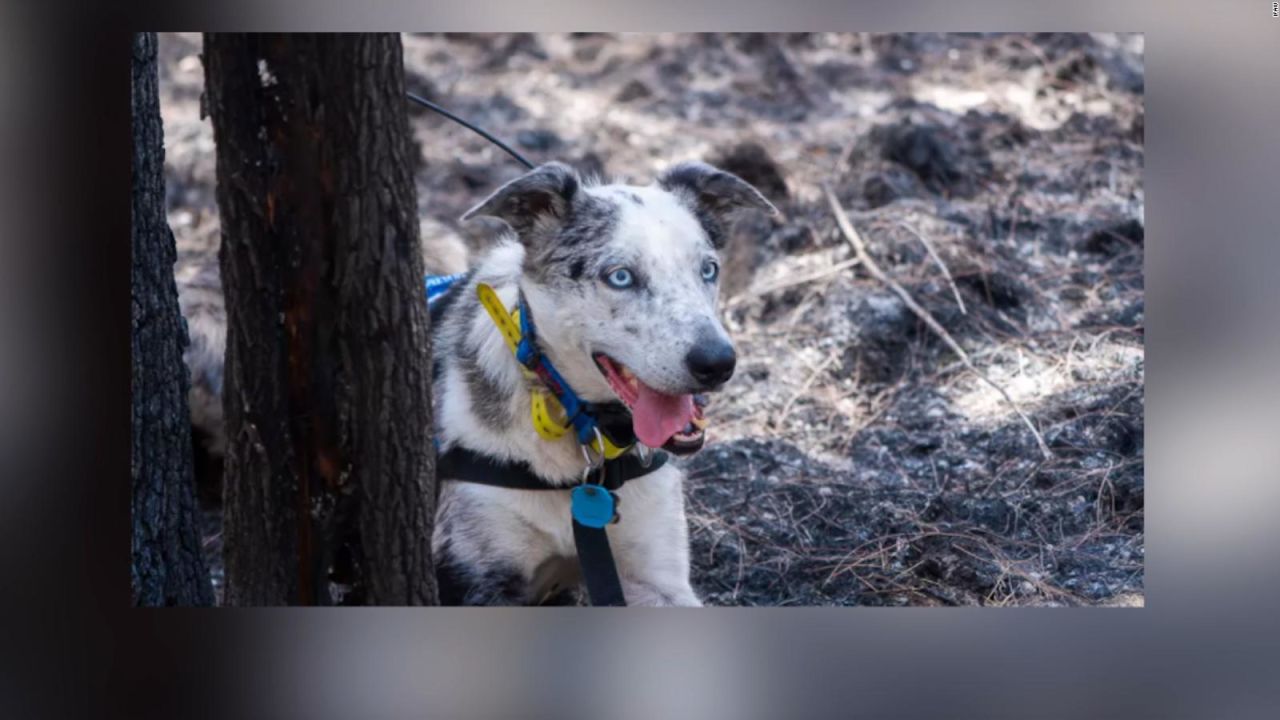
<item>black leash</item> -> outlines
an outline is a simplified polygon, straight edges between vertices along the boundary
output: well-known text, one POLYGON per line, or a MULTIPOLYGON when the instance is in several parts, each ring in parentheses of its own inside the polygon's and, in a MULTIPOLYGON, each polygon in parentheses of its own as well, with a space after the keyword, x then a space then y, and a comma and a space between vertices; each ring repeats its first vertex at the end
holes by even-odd
POLYGON ((626 606, 626 601, 617 572, 612 552, 605 529, 584 526, 575 519, 572 524, 575 546, 579 559, 580 569, 592 606, 601 607, 619 607, 626 606))
POLYGON ((442 107, 413 93, 405 93, 409 99, 442 115, 480 135, 506 152, 528 169, 533 169, 534 165, 516 151, 483 129, 454 114, 442 107))

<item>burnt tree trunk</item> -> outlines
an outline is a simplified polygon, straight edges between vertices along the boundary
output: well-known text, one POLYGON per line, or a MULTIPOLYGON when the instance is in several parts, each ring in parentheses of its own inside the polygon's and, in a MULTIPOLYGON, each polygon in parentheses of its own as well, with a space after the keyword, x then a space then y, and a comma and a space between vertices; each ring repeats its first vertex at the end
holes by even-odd
POLYGON ((391 34, 292 35, 205 35, 206 98, 217 145, 217 195, 222 227, 220 263, 229 322, 224 397, 228 440, 224 497, 224 539, 228 604, 301 603, 435 604, 437 597, 429 547, 435 507, 428 325, 399 36, 391 34))
POLYGON ((135 606, 212 605, 214 596, 202 554, 194 490, 193 457, 187 396, 189 380, 182 354, 189 338, 180 312, 173 270, 177 250, 165 214, 163 130, 159 113, 156 34, 138 32, 133 39, 131 82, 133 148, 132 166, 131 373, 132 596, 135 606))

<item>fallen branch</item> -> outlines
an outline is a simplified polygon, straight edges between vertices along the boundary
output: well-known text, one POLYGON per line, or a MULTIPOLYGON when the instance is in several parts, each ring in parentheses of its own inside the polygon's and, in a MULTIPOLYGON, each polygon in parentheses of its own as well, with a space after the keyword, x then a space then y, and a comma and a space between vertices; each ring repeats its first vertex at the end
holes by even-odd
POLYGON ((902 221, 895 221, 899 226, 905 229, 919 239, 944 276, 952 291, 961 313, 967 314, 964 303, 947 265, 943 261, 929 240, 913 227, 902 221))
POLYGON ((1001 395, 1033 435, 1045 459, 1052 459, 1053 455, 1040 433, 1012 396, 972 362, 967 353, 933 317, 930 313, 917 303, 905 289, 885 273, 867 252, 860 236, 852 225, 830 188, 824 184, 823 189, 841 231, 861 263, 873 276, 891 289, 934 333, 938 335, 972 372, 1001 395))

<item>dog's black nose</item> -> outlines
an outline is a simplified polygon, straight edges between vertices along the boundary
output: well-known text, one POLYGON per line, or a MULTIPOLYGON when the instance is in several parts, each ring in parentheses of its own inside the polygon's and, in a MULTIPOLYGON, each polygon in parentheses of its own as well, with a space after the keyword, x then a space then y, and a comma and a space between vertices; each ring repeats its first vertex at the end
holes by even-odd
POLYGON ((729 380, 733 374, 736 362, 736 352, 731 344, 721 341, 699 343, 686 355, 686 363, 692 376, 704 387, 715 387, 729 380))

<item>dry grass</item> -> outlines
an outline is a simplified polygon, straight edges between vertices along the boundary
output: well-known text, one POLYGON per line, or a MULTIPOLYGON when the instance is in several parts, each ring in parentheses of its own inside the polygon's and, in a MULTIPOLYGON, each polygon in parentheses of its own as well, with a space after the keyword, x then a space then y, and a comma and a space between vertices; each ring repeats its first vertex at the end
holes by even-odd
MULTIPOLYGON (((675 160, 717 157, 747 141, 767 149, 768 167, 732 168, 754 182, 774 172, 785 184, 781 220, 735 227, 726 264, 744 270, 725 301, 726 323, 739 346, 739 368, 730 390, 712 401, 711 444, 690 462, 687 490, 697 585, 712 603, 774 605, 840 604, 1141 605, 1143 544, 1143 295, 1141 94, 1125 88, 1125 64, 1141 57, 1141 39, 1130 36, 1021 35, 957 36, 824 34, 779 36, 689 35, 405 36, 409 85, 517 144, 523 131, 548 131, 557 141, 545 147, 519 146, 534 162, 553 158, 641 183, 675 160), (893 152, 889 128, 916 129, 916 152, 893 152)), ((162 39, 162 94, 171 214, 182 266, 210 261, 216 249, 211 133, 199 114, 198 40, 168 36, 162 39)), ((521 169, 483 141, 434 117, 414 112, 410 120, 425 163, 417 171, 420 206, 427 233, 482 249, 490 239, 481 229, 456 223, 461 212, 521 169)))
MULTIPOLYGON (((894 291, 911 310, 935 333, 945 342, 967 368, 1001 395, 1033 435, 1042 454, 1047 458, 1052 458, 1052 454, 1039 431, 1019 405, 1002 386, 993 380, 973 363, 968 354, 928 311, 921 307, 907 291, 887 274, 867 253, 865 245, 829 188, 823 188, 842 233, 854 249, 855 259, 880 281, 894 291)), ((926 243, 936 260, 936 255, 930 246, 926 243)), ((950 283, 950 275, 944 268, 950 283)), ((962 300, 960 306, 963 313, 962 300)))

